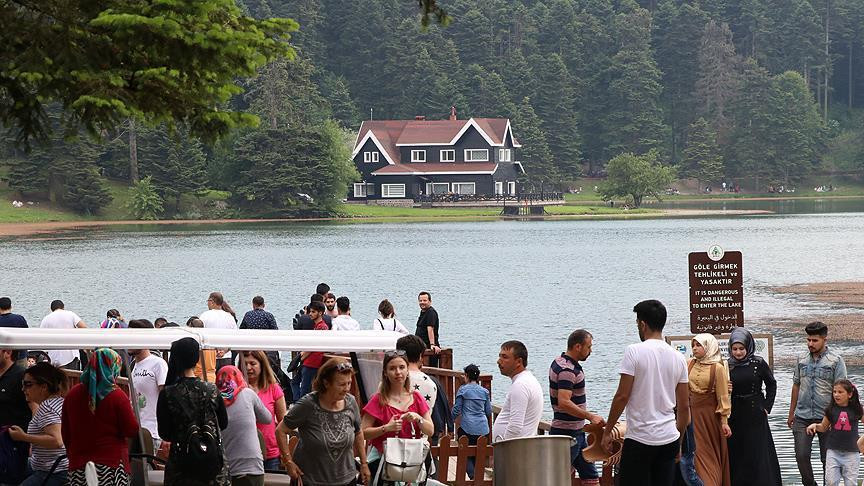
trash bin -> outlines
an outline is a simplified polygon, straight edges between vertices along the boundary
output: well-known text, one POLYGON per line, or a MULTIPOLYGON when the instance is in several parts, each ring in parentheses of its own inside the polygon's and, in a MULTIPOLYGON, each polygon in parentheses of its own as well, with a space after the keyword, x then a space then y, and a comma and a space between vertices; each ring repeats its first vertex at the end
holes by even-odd
POLYGON ((569 486, 571 482, 570 448, 573 441, 572 437, 560 435, 543 435, 530 437, 504 440, 493 443, 494 467, 494 486, 524 486, 528 485, 545 486, 569 486))

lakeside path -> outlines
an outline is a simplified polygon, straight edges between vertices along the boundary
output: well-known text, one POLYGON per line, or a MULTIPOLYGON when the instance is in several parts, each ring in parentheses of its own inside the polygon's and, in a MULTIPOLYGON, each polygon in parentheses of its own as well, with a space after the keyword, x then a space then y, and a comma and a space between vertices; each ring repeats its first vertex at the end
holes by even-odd
POLYGON ((194 220, 156 220, 152 221, 130 220, 100 221, 64 221, 25 223, 5 223, 0 226, 0 238, 11 237, 22 237, 113 226, 186 225, 219 225, 265 223, 335 222, 360 223, 413 222, 448 221, 487 221, 513 219, 526 220, 602 220, 713 217, 761 215, 772 214, 769 210, 712 210, 666 209, 655 211, 607 214, 572 214, 508 217, 498 215, 488 216, 455 216, 400 216, 396 217, 308 218, 240 219, 194 220))

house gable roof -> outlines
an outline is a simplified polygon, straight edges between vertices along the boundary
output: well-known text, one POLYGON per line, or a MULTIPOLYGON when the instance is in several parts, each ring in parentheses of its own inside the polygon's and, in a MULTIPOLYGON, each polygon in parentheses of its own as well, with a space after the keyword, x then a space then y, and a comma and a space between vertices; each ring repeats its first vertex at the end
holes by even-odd
POLYGON ((399 164, 401 160, 399 146, 453 146, 473 126, 490 146, 503 146, 509 133, 514 147, 521 147, 513 137, 510 120, 505 118, 472 118, 468 120, 385 120, 364 121, 361 125, 352 155, 356 156, 370 138, 374 141, 390 164, 399 164))

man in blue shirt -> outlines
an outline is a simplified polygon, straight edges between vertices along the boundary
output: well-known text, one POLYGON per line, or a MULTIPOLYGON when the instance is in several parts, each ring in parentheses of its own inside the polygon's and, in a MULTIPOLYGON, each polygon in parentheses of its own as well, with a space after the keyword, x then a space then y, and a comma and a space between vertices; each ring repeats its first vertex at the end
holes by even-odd
MULTIPOLYGON (((12 303, 10 297, 0 297, 0 327, 17 328, 28 328, 28 324, 23 316, 13 313, 12 312, 12 303)), ((17 353, 13 353, 13 359, 17 361, 18 364, 25 368, 27 367, 27 350, 20 350, 17 353)))
POLYGON ((272 313, 265 310, 264 298, 261 296, 255 296, 252 301, 252 310, 245 313, 239 327, 241 329, 265 329, 278 330, 276 320, 272 313))
MULTIPOLYGON (((806 434, 806 428, 811 424, 821 422, 825 410, 832 400, 833 384, 838 380, 846 378, 847 373, 845 364, 841 356, 828 348, 827 343, 828 328, 826 324, 816 321, 806 326, 808 352, 800 355, 793 371, 793 383, 790 409, 787 422, 793 433, 796 461, 804 486, 817 486, 814 476, 811 461, 811 453, 813 436, 806 434)), ((824 473, 826 453, 826 438, 823 433, 818 433, 820 456, 824 473)))

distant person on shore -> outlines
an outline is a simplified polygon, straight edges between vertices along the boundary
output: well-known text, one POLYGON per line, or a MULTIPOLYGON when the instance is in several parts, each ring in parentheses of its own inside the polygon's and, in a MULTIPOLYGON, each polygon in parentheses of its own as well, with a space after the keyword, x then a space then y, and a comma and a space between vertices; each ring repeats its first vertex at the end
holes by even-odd
POLYGON ((190 337, 180 339, 172 343, 170 354, 168 374, 165 387, 160 393, 157 408, 159 434, 162 439, 172 443, 166 466, 164 484, 168 486, 230 486, 230 476, 221 444, 221 433, 228 425, 227 411, 220 392, 214 384, 202 382, 195 375, 195 366, 199 359, 199 343, 190 337), (186 442, 197 435, 197 442, 206 441, 209 446, 202 454, 189 455, 186 442), (206 436, 215 437, 216 441, 208 441, 206 436))
POLYGON ((584 371, 579 361, 586 361, 592 352, 593 336, 587 330, 579 329, 570 334, 567 341, 567 350, 551 363, 549 371, 549 392, 551 404, 554 413, 550 433, 554 435, 565 435, 573 438, 574 442, 570 448, 571 467, 577 472, 583 486, 599 485, 599 475, 593 463, 585 460, 581 453, 588 445, 583 428, 586 422, 603 425, 605 421, 602 417, 588 410, 584 371))
MULTIPOLYGON (((66 329, 83 328, 87 328, 86 324, 78 315, 73 312, 65 310, 64 303, 60 300, 54 300, 51 304, 51 313, 44 317, 39 327, 43 328, 66 329)), ((49 350, 47 353, 52 363, 63 368, 78 370, 82 369, 78 350, 49 350)))
POLYGON ((389 300, 385 299, 379 303, 378 310, 379 317, 374 320, 372 328, 374 330, 384 330, 395 331, 404 334, 408 334, 411 332, 395 317, 395 310, 392 304, 389 300))
POLYGON ((255 296, 252 300, 252 310, 246 312, 239 326, 240 329, 251 329, 278 330, 278 326, 275 318, 273 314, 265 310, 265 302, 263 296, 255 296))
MULTIPOLYGON (((167 362, 159 356, 153 355, 149 349, 130 349, 129 353, 134 359, 132 371, 132 379, 137 397, 141 426, 147 429, 151 434, 154 444, 154 450, 158 451, 162 441, 159 437, 156 410, 159 394, 162 390, 166 382, 168 367, 167 362)), ((133 320, 129 321, 129 328, 152 329, 153 325, 145 320, 133 320)))
POLYGON ((91 353, 86 367, 80 378, 80 383, 72 387, 64 401, 62 415, 62 435, 68 457, 70 486, 86 486, 91 483, 86 479, 86 467, 88 462, 94 463, 99 485, 112 486, 127 486, 130 482, 129 439, 138 436, 139 424, 128 396, 116 383, 121 369, 121 357, 114 351, 108 348, 98 348, 91 353))
MULTIPOLYGON (((208 310, 202 313, 199 318, 204 324, 204 328, 217 329, 237 329, 237 319, 236 314, 220 292, 211 292, 208 297, 207 304, 208 310)), ((221 349, 217 351, 216 371, 223 366, 232 364, 233 353, 229 350, 223 350, 221 349)))
POLYGON ((528 358, 528 350, 522 342, 513 340, 505 342, 501 346, 497 363, 501 374, 510 377, 512 381, 511 386, 507 393, 504 404, 493 424, 492 431, 492 437, 493 441, 536 436, 543 409, 543 395, 541 385, 531 372, 526 369, 528 358))
MULTIPOLYGON (((797 466, 804 486, 817 486, 814 476, 811 461, 811 454, 813 435, 807 434, 807 427, 822 420, 824 412, 831 403, 834 383, 848 377, 844 359, 827 346, 828 326, 821 322, 810 322, 805 328, 808 351, 798 356, 793 373, 793 382, 790 407, 787 422, 793 433, 797 466)), ((826 438, 824 433, 818 432, 821 463, 824 471, 826 456, 826 438)))
POLYGON ((729 341, 730 354, 728 361, 732 386, 731 399, 732 408, 729 423, 732 435, 728 440, 731 480, 732 486, 748 486, 754 484, 769 486, 781 486, 782 482, 779 464, 768 420, 775 399, 777 386, 771 370, 764 358, 755 355, 755 342, 750 332, 742 327, 736 327, 732 332, 729 341))
MULTIPOLYGON (((489 421, 492 417, 492 405, 489 391, 479 384, 480 371, 477 365, 471 363, 462 370, 466 373, 467 382, 458 388, 454 402, 452 413, 454 419, 461 419, 457 434, 458 439, 464 436, 468 437, 469 445, 476 445, 479 438, 490 434, 489 421)), ((468 457, 467 474, 470 479, 474 479, 475 457, 468 457)))
POLYGON ((860 453, 858 445, 858 425, 864 416, 857 389, 849 380, 841 379, 834 384, 832 402, 827 408, 821 422, 809 425, 806 430, 807 434, 812 436, 818 433, 827 433, 826 450, 825 486, 858 486, 858 471, 860 463, 860 453))
POLYGON ((697 474, 706 486, 730 486, 729 456, 727 440, 732 434, 728 421, 731 411, 730 393, 728 388, 729 374, 726 364, 722 359, 718 342, 712 334, 703 333, 695 336, 692 341, 693 358, 689 360, 688 365, 691 416, 696 443, 695 464, 697 474))
POLYGON ((338 315, 332 319, 332 330, 355 331, 360 330, 360 323, 350 315, 350 301, 348 297, 343 296, 336 299, 336 306, 338 310, 338 315))
POLYGON ((22 382, 22 388, 27 401, 37 405, 25 433, 23 428, 16 425, 10 426, 9 433, 12 440, 31 443, 31 455, 29 461, 29 468, 32 472, 19 486, 67 486, 68 459, 60 459, 52 473, 51 470, 58 458, 66 455, 61 428, 63 403, 67 380, 64 372, 48 362, 41 362, 26 370, 22 382))
POLYGON ((435 355, 429 357, 429 367, 438 367, 439 363, 440 346, 439 337, 439 317, 437 312, 432 306, 432 298, 429 292, 423 291, 418 294, 418 304, 420 309, 415 334, 424 341, 428 349, 431 349, 435 355))
POLYGON ((333 318, 339 315, 337 305, 337 300, 336 296, 332 292, 328 292, 324 297, 325 310, 325 314, 333 318))
POLYGON ((128 325, 125 319, 117 309, 109 309, 106 314, 106 319, 100 323, 100 327, 104 329, 121 328, 128 328, 128 325))
POLYGON ((602 442, 604 449, 610 450, 612 443, 611 431, 626 408, 627 427, 620 465, 620 480, 622 485, 633 486, 664 486, 673 484, 675 476, 676 457, 680 450, 680 438, 690 421, 687 365, 683 356, 665 343, 662 333, 666 323, 667 313, 665 306, 657 300, 646 300, 635 305, 633 310, 636 314, 636 324, 641 342, 628 346, 622 359, 619 383, 611 405, 602 442))
MULTIPOLYGON (((12 300, 8 297, 0 297, 0 327, 11 328, 27 328, 29 327, 26 320, 23 316, 12 312, 12 300)), ((21 350, 13 352, 13 359, 15 359, 22 368, 26 368, 27 350, 21 350)))

